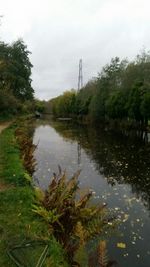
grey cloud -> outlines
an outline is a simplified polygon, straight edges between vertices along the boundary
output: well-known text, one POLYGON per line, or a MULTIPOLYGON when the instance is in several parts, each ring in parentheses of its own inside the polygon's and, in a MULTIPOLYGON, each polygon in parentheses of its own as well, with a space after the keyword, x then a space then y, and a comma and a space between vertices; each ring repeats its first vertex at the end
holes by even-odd
POLYGON ((81 0, 54 0, 32 1, 26 0, 26 6, 23 0, 25 10, 23 10, 19 0, 14 0, 11 7, 12 11, 8 9, 10 1, 6 0, 2 5, 4 16, 6 12, 6 20, 4 24, 1 28, 2 34, 2 38, 8 40, 21 36, 25 41, 32 52, 31 59, 34 66, 33 71, 33 85, 37 97, 48 99, 56 96, 60 94, 65 90, 72 88, 77 88, 78 67, 79 59, 83 58, 83 67, 84 83, 101 71, 102 66, 109 62, 112 57, 117 56, 122 58, 126 57, 133 58, 143 46, 149 48, 150 39, 149 32, 150 23, 149 14, 149 10, 150 4, 149 0, 121 0, 81 0), (26 20, 26 12, 27 16, 28 20, 26 20), (15 8, 18 6, 19 10, 15 8), (29 4, 30 8, 27 8, 29 4), (19 19, 20 25, 18 23, 19 19))

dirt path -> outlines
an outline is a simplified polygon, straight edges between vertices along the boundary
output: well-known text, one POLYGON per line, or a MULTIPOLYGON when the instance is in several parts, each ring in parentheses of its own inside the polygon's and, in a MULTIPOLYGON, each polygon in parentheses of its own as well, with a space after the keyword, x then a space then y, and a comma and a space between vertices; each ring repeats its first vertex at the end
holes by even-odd
POLYGON ((6 128, 10 125, 10 122, 3 122, 5 123, 0 123, 0 133, 6 128))

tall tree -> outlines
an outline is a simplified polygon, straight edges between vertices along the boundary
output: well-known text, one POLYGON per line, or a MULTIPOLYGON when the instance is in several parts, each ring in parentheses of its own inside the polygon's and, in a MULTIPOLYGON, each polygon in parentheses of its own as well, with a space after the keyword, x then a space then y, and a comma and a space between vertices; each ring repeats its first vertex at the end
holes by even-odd
POLYGON ((19 40, 10 45, 4 43, 0 43, 0 88, 3 89, 11 90, 14 96, 19 99, 23 101, 25 100, 29 100, 33 99, 34 90, 33 89, 31 85, 32 80, 31 79, 31 72, 32 64, 30 63, 29 56, 30 52, 27 50, 27 46, 24 44, 23 40, 19 39, 19 40))
POLYGON ((19 40, 14 43, 13 43, 11 51, 11 58, 13 63, 11 66, 12 72, 14 76, 14 80, 12 82, 14 94, 17 98, 19 98, 23 100, 26 100, 33 99, 33 93, 34 93, 33 89, 31 85, 32 80, 31 79, 31 68, 33 67, 31 63, 30 64, 29 56, 30 52, 27 49, 27 47, 22 40, 19 40))

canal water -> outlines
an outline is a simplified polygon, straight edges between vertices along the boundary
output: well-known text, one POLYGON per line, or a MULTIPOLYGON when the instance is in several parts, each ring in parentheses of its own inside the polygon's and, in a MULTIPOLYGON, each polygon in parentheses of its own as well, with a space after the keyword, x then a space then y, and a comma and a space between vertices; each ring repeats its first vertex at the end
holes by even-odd
POLYGON ((147 142, 143 139, 141 134, 135 133, 108 131, 107 129, 96 129, 84 126, 80 126, 74 125, 70 122, 60 122, 45 120, 38 120, 35 124, 34 143, 39 145, 35 152, 35 157, 37 161, 37 165, 34 175, 34 180, 36 184, 45 189, 46 189, 52 176, 58 169, 59 164, 63 170, 66 169, 68 177, 81 168, 80 181, 80 188, 90 188, 95 192, 94 201, 97 202, 107 203, 108 207, 113 209, 114 212, 122 222, 114 236, 109 238, 108 245, 108 253, 110 259, 114 259, 118 262, 118 266, 125 267, 150 267, 150 144, 147 137, 147 142))

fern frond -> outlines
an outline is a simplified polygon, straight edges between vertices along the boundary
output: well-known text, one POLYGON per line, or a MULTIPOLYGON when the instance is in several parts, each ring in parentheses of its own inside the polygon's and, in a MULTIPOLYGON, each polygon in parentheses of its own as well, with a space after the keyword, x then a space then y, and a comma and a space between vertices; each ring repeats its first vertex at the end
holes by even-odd
POLYGON ((46 221, 50 224, 54 224, 53 223, 58 221, 58 220, 61 215, 62 214, 57 214, 57 211, 56 210, 52 210, 48 211, 43 207, 41 206, 33 205, 33 207, 32 211, 37 214, 39 215, 46 221))
POLYGON ((92 192, 89 192, 81 198, 82 199, 78 201, 76 205, 77 208, 84 208, 88 202, 92 195, 92 192))
POLYGON ((85 243, 86 236, 86 232, 81 222, 79 221, 78 221, 75 228, 75 236, 77 236, 78 237, 80 241, 79 242, 79 246, 82 245, 82 247, 85 243))
POLYGON ((44 190, 42 190, 38 187, 35 187, 34 190, 36 202, 40 202, 44 201, 45 195, 46 194, 42 191, 44 190))
POLYGON ((99 267, 107 267, 108 261, 106 246, 106 242, 107 241, 104 240, 100 241, 98 248, 98 259, 99 267))
MULTIPOLYGON (((92 192, 88 191, 81 197, 77 196, 78 190, 78 186, 79 182, 78 178, 80 171, 74 174, 70 180, 67 179, 66 172, 62 172, 60 167, 58 175, 54 174, 47 191, 43 191, 35 189, 35 196, 37 205, 33 205, 33 211, 40 216, 46 221, 48 225, 50 230, 54 235, 64 246, 69 255, 71 255, 71 259, 73 259, 73 254, 78 250, 83 257, 83 249, 87 241, 102 233, 103 234, 110 226, 110 219, 109 212, 105 205, 93 206, 95 205, 88 205, 91 197, 92 197, 92 192)), ((105 244, 103 241, 99 246, 99 255, 100 267, 106 267, 107 260, 105 250, 105 244)))

